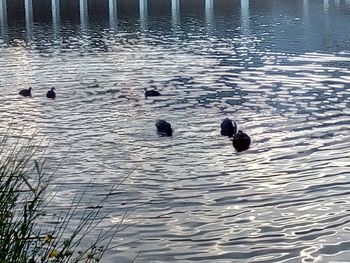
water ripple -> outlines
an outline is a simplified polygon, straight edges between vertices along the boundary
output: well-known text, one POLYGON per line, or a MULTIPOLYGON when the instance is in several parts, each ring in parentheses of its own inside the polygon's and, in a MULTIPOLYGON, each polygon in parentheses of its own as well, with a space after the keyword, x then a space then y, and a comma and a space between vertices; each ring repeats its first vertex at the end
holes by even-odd
POLYGON ((28 136, 36 131, 45 136, 44 142, 51 144, 46 154, 51 167, 58 167, 58 161, 68 155, 67 159, 56 173, 55 184, 61 190, 56 192, 55 207, 64 211, 73 195, 86 189, 90 196, 83 200, 81 210, 90 206, 92 196, 99 197, 113 185, 120 183, 131 170, 136 169, 123 185, 112 193, 104 208, 112 214, 105 224, 117 224, 126 210, 136 210, 124 223, 126 227, 113 242, 114 249, 107 256, 107 262, 129 262, 140 250, 139 262, 325 262, 329 259, 347 259, 350 233, 349 225, 350 123, 350 53, 330 49, 305 51, 275 47, 312 40, 304 36, 288 35, 281 31, 279 37, 274 30, 291 27, 297 32, 305 27, 304 16, 296 17, 292 8, 286 5, 287 15, 273 16, 268 12, 263 15, 252 12, 247 35, 238 24, 228 22, 226 12, 218 13, 211 28, 204 26, 201 19, 185 14, 178 26, 169 30, 167 21, 149 20, 148 28, 136 29, 130 26, 130 21, 120 21, 118 31, 94 23, 84 30, 68 21, 63 21, 58 34, 39 23, 34 24, 30 41, 24 37, 20 26, 11 27, 7 40, 0 42, 0 97, 1 135, 12 122, 13 137, 28 136), (251 150, 236 154, 229 139, 219 136, 220 121, 227 116, 233 118, 243 130, 249 133, 253 140, 251 150), (155 121, 160 118, 168 119, 174 127, 174 138, 159 138, 155 132, 155 121), (162 93, 161 97, 144 99, 143 90, 155 87, 162 93), (33 86, 33 98, 20 98, 17 91, 33 86), (53 101, 45 99, 46 90, 56 86, 57 99, 53 101))

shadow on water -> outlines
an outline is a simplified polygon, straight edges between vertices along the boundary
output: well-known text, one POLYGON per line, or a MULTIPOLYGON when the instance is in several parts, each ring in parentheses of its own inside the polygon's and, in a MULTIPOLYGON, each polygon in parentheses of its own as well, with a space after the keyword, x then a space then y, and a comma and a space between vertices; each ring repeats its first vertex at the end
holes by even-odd
POLYGON ((350 253, 348 246, 349 191, 350 93, 350 33, 348 26, 350 15, 350 1, 324 0, 202 0, 51 0, 2 0, 0 7, 0 119, 0 133, 4 132, 11 121, 18 136, 23 125, 27 134, 37 130, 53 143, 46 156, 52 165, 66 154, 67 148, 72 147, 66 165, 58 171, 56 183, 62 186, 63 193, 58 193, 57 206, 64 208, 69 198, 93 177, 93 187, 89 188, 91 196, 98 195, 110 185, 117 183, 136 167, 136 171, 113 196, 106 208, 112 211, 111 223, 117 223, 125 210, 137 208, 137 212, 125 223, 131 227, 123 231, 113 245, 118 245, 126 240, 130 243, 115 248, 108 256, 108 262, 128 262, 141 250, 140 262, 311 262, 349 259, 350 253), (220 121, 229 116, 253 139, 251 149, 242 153, 234 153, 231 142, 219 135, 220 121), (157 119, 168 119, 174 129, 173 138, 158 138, 154 124, 157 119), (144 99, 143 89, 158 87, 162 96, 144 99), (33 86, 33 98, 19 98, 18 90, 33 86), (45 94, 50 87, 56 87, 56 101, 47 101, 45 94))

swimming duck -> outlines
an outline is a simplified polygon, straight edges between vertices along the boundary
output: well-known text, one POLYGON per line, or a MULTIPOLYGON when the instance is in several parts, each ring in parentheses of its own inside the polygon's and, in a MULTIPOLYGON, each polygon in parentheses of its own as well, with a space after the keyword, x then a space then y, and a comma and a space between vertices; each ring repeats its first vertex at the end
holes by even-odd
POLYGON ((164 120, 158 120, 156 123, 157 133, 161 136, 172 136, 173 131, 170 123, 164 120))
POLYGON ((54 92, 55 88, 53 87, 52 86, 51 90, 48 91, 46 95, 47 98, 54 99, 56 98, 56 93, 54 92))
POLYGON ((25 97, 32 97, 31 91, 32 89, 30 86, 29 89, 24 89, 19 92, 19 94, 25 97))
POLYGON ((238 133, 237 133, 233 136, 232 141, 233 146, 237 152, 241 152, 247 150, 249 147, 251 143, 251 139, 250 138, 247 134, 240 130, 239 129, 238 133))
POLYGON ((221 126, 221 135, 231 137, 233 137, 234 133, 235 135, 237 131, 237 126, 235 122, 228 118, 226 118, 222 121, 221 126))
POLYGON ((155 88, 152 90, 147 90, 147 88, 144 88, 145 99, 147 99, 147 97, 161 96, 160 92, 155 88))

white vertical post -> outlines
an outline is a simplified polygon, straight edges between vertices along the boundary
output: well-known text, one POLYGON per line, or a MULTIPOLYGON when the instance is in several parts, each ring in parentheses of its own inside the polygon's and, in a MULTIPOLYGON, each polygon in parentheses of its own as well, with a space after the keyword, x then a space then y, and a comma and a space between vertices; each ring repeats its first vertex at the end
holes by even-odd
POLYGON ((205 0, 205 9, 213 9, 213 4, 214 6, 213 0, 205 0))
POLYGON ((109 0, 109 16, 110 26, 114 28, 116 27, 117 13, 117 0, 109 0))
POLYGON ((305 22, 305 27, 307 35, 311 34, 310 33, 310 25, 309 12, 310 14, 309 9, 309 0, 303 0, 303 14, 305 22))
POLYGON ((25 12, 25 19, 27 24, 33 22, 33 5, 32 0, 24 0, 25 12))
POLYGON ((171 0, 172 8, 172 13, 178 12, 180 9, 180 0, 171 0))
POLYGON ((30 39, 32 34, 33 20, 33 4, 32 0, 24 0, 25 16, 26 28, 26 32, 28 39, 30 39))
POLYGON ((147 24, 147 19, 148 5, 147 0, 139 0, 139 5, 140 21, 140 25, 142 30, 144 30, 146 28, 147 24))
POLYGON ((1 1, 0 4, 0 19, 2 24, 5 24, 3 23, 7 22, 7 5, 6 0, 0 0, 1 1))
POLYGON ((54 32, 57 32, 57 28, 59 27, 60 21, 60 0, 52 0, 51 2, 52 18, 54 30, 54 32))
POLYGON ((205 18, 206 26, 209 32, 210 30, 211 32, 213 25, 213 6, 214 8, 213 0, 205 0, 205 18))
POLYGON ((1 35, 3 39, 5 39, 7 30, 7 5, 6 0, 0 0, 0 25, 1 35))
POLYGON ((250 24, 250 17, 249 4, 249 0, 241 0, 241 27, 244 34, 246 34, 249 32, 250 24))
POLYGON ((324 11, 327 12, 328 12, 329 8, 329 0, 324 0, 324 11))
POLYGON ((86 28, 88 21, 88 4, 87 0, 80 0, 80 16, 81 26, 84 30, 86 28))
POLYGON ((179 22, 180 12, 180 0, 171 0, 172 8, 172 25, 174 29, 175 30, 179 22))
POLYGON ((325 26, 324 26, 327 31, 329 30, 329 4, 330 6, 329 0, 324 0, 324 5, 323 9, 324 13, 324 20, 325 26))
POLYGON ((308 13, 309 5, 308 0, 303 0, 303 5, 304 15, 306 15, 307 17, 308 13))

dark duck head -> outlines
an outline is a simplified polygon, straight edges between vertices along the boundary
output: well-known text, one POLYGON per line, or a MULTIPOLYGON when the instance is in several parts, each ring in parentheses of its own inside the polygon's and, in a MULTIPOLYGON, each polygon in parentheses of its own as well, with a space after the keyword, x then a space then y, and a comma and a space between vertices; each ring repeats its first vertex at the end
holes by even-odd
POLYGON ((241 152, 246 150, 249 149, 251 143, 251 139, 250 138, 247 134, 240 130, 239 129, 238 133, 237 133, 233 136, 232 141, 233 146, 237 152, 241 152))
POLYGON ((32 88, 30 86, 29 89, 24 89, 19 92, 19 94, 25 97, 31 97, 32 96, 31 92, 32 88))
POLYGON ((47 98, 54 99, 56 98, 56 93, 54 92, 55 88, 53 87, 52 86, 51 90, 48 91, 46 95, 47 98))
POLYGON ((146 99, 148 98, 146 97, 151 97, 158 96, 162 95, 160 93, 156 88, 155 86, 155 88, 151 90, 147 90, 147 88, 144 88, 144 94, 146 99))
POLYGON ((170 123, 164 120, 158 120, 156 123, 157 133, 161 136, 172 136, 173 131, 170 123))
POLYGON ((221 124, 221 135, 230 137, 234 137, 232 136, 237 133, 237 126, 235 122, 228 118, 227 118, 223 120, 221 124))

